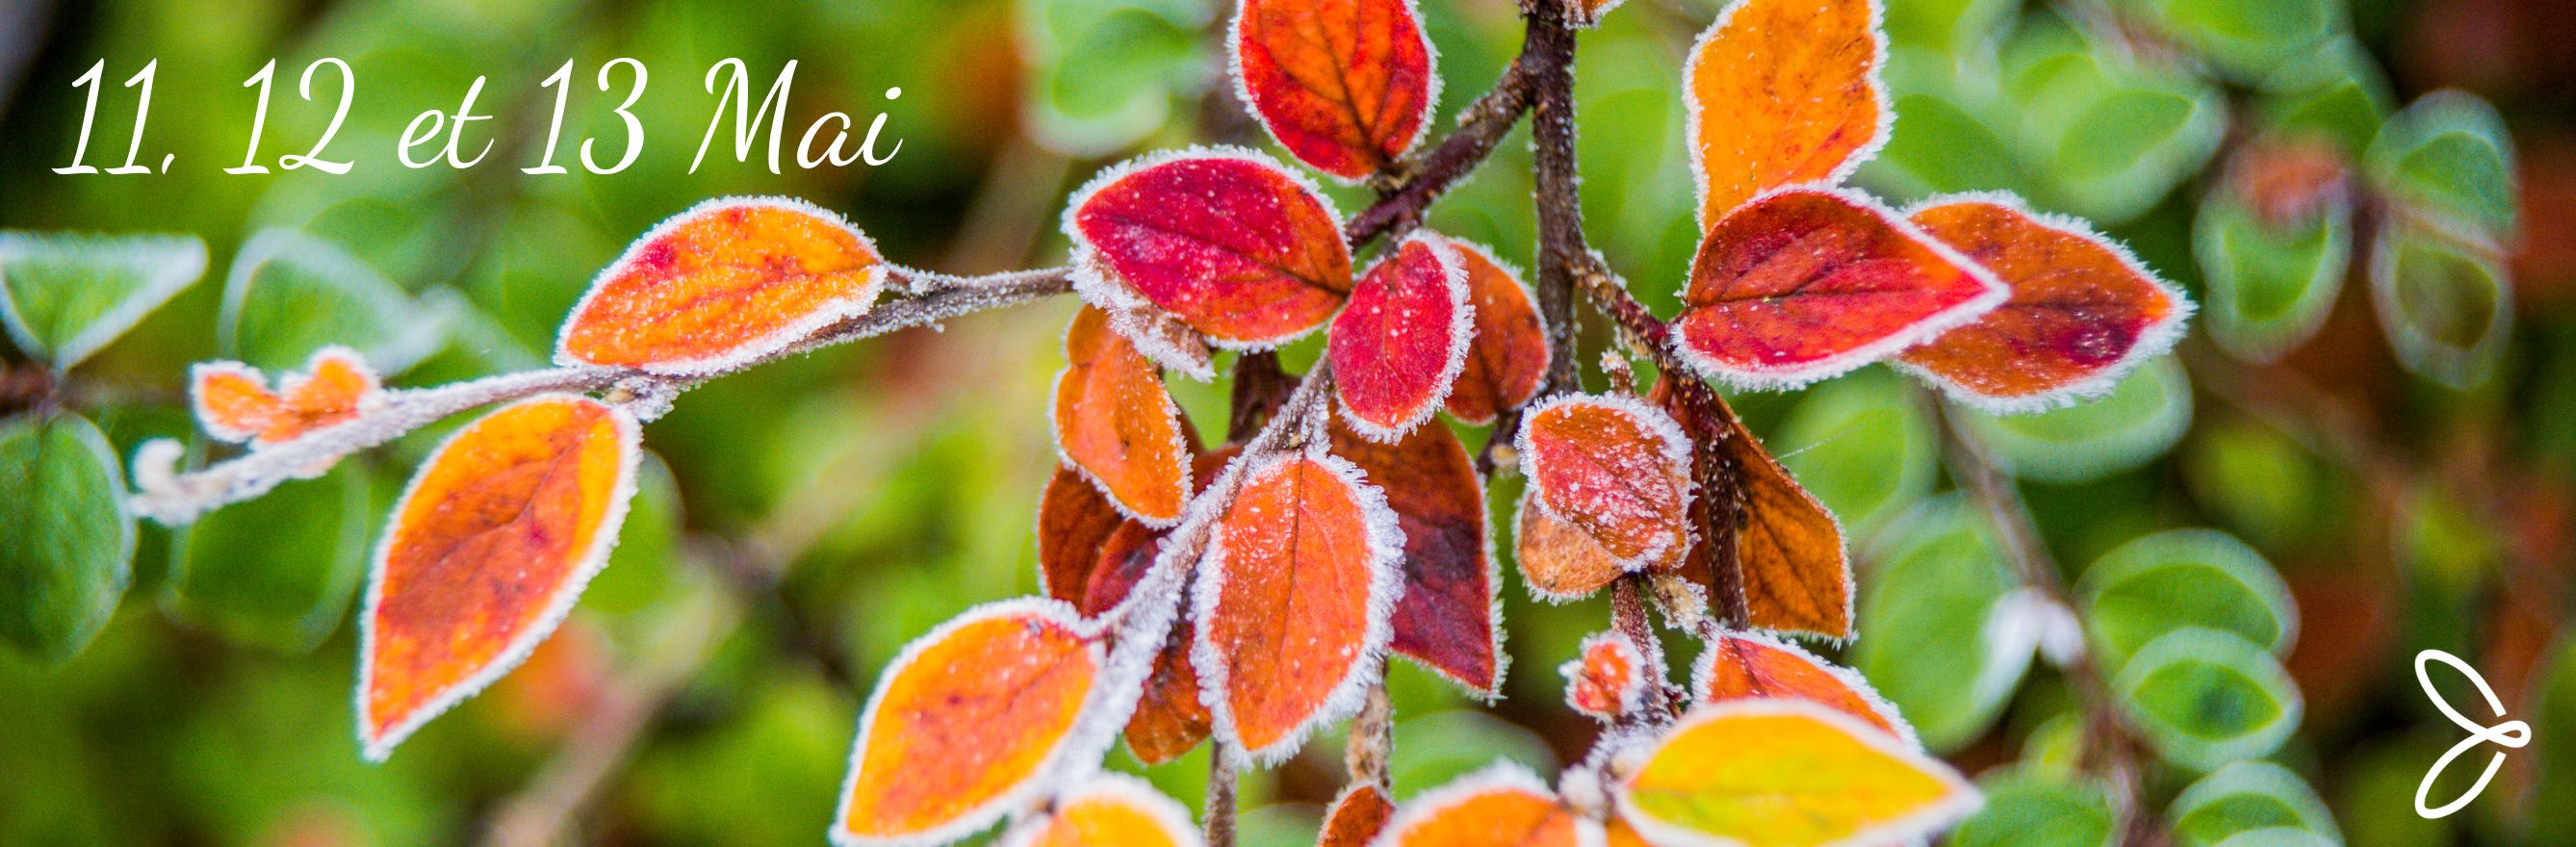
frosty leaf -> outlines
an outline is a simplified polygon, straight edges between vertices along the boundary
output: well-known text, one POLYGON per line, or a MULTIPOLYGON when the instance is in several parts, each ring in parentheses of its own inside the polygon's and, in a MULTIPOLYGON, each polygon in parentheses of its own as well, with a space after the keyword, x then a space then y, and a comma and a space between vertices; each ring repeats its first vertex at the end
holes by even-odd
POLYGON ((1694 701, 1704 704, 1763 698, 1793 698, 1823 705, 1857 718, 1886 733, 1916 744, 1910 725, 1855 672, 1829 664, 1792 643, 1749 633, 1724 633, 1711 640, 1695 664, 1692 684, 1694 701))
POLYGON ((355 349, 382 374, 400 374, 449 343, 454 304, 436 297, 415 298, 374 267, 337 244, 298 230, 272 229, 260 231, 242 244, 229 267, 217 329, 217 350, 226 357, 274 372, 301 366, 315 351, 334 344, 355 349))
MULTIPOLYGON (((1750 623, 1765 629, 1846 638, 1852 635, 1853 584, 1846 542, 1839 521, 1795 480, 1722 401, 1710 396, 1706 411, 1676 395, 1673 381, 1659 382, 1650 396, 1705 447, 1699 458, 1722 463, 1724 477, 1736 481, 1734 551, 1750 623)), ((1719 538, 1699 537, 1680 564, 1682 574, 1705 589, 1716 585, 1719 538)), ((1704 385, 1692 383, 1683 390, 1707 391, 1704 385)), ((1713 525, 1718 516, 1712 512, 1701 525, 1713 525)))
POLYGON ((14 415, 0 419, 0 491, 0 524, 14 529, 0 535, 0 639, 47 664, 59 664, 77 655, 108 625, 131 581, 138 534, 124 493, 123 476, 115 449, 96 425, 76 413, 14 415))
POLYGON ((1384 790, 1373 783, 1355 783, 1344 789, 1326 810, 1316 847, 1367 847, 1386 826, 1395 809, 1384 790))
POLYGON ((983 828, 1018 806, 1056 765, 1107 660, 1100 641, 1084 633, 1072 609, 1056 601, 1016 600, 977 607, 911 643, 884 671, 859 722, 858 736, 831 835, 841 845, 945 843, 983 828))
POLYGON ((1689 440, 1667 414, 1628 397, 1571 395, 1548 400, 1529 411, 1519 434, 1519 452, 1537 504, 1590 537, 1625 569, 1634 570, 1680 558, 1692 539, 1687 516, 1691 488, 1689 440))
POLYGON ((1358 467, 1311 447, 1307 452, 1272 457, 1249 470, 1218 521, 1193 589, 1197 630, 1192 660, 1202 679, 1218 733, 1238 755, 1272 763, 1291 755, 1312 729, 1353 709, 1364 684, 1377 673, 1402 575, 1395 563, 1402 549, 1394 517, 1377 489, 1363 482, 1358 467))
POLYGON ((1701 244, 1674 328, 1677 353, 1705 374, 1744 388, 1792 387, 1838 375, 1934 337, 1974 319, 2001 303, 2009 293, 1994 277, 1857 192, 1794 187, 1763 196, 1716 221, 1701 244))
POLYGON ((1574 709, 1604 722, 1614 721, 1638 708, 1649 681, 1646 660, 1636 644, 1622 635, 1604 632, 1589 636, 1582 643, 1578 657, 1559 668, 1568 681, 1567 702, 1574 709))
POLYGON ((1393 441, 1428 419, 1448 394, 1463 368, 1474 327, 1463 257, 1437 237, 1416 233, 1362 276, 1353 291, 1348 305, 1333 322, 1326 344, 1343 413, 1357 431, 1377 441, 1393 441))
POLYGON ((1516 549, 1515 563, 1527 588, 1535 598, 1561 602, 1582 598, 1608 585, 1630 569, 1582 529, 1540 505, 1535 487, 1525 491, 1516 508, 1514 535, 1516 549))
POLYGON ((1941 830, 1979 808, 1979 795, 1950 766, 1921 754, 1904 742, 1846 714, 1800 699, 1739 700, 1698 708, 1673 726, 1617 788, 1620 814, 1651 843, 1673 845, 1759 844, 1786 847, 1907 842, 1941 830))
POLYGON ((1339 229, 1339 216, 1315 188, 1265 155, 1222 147, 1142 158, 1104 171, 1072 197, 1063 227, 1074 243, 1076 289, 1089 303, 1116 312, 1148 304, 1176 317, 1222 347, 1262 350, 1295 338, 1325 323, 1352 290, 1351 260, 1339 229))
POLYGON ((1189 488, 1188 458, 1179 413, 1155 367, 1125 337, 1109 330, 1107 314, 1087 306, 1079 310, 1067 332, 1065 348, 1069 364, 1058 376, 1053 411, 1058 446, 1067 462, 1100 487, 1122 511, 1152 525, 1167 526, 1178 519, 1189 488))
POLYGON ((2076 220, 2033 214, 2009 196, 1953 198, 1918 207, 1908 215, 1913 224, 1995 275, 2011 289, 2008 301, 1974 321, 1899 355, 1902 361, 1961 401, 1996 410, 2034 410, 2102 394, 2140 360, 2165 353, 2179 337, 2191 307, 2188 300, 2141 265, 2129 252, 2076 220))
POLYGON ((1403 536, 1403 589, 1392 614, 1391 648, 1474 691, 1486 694, 1498 693, 1502 667, 1498 567, 1492 554, 1484 490, 1467 450, 1445 425, 1421 426, 1392 445, 1373 442, 1336 425, 1332 452, 1356 465, 1383 494, 1403 536))
POLYGON ((374 560, 360 626, 359 736, 368 759, 380 761, 417 727, 513 668, 553 630, 606 559, 631 499, 639 455, 637 422, 625 411, 579 396, 548 394, 490 412, 448 438, 417 472, 393 511, 393 518, 374 560))
POLYGON ((648 231, 602 273, 572 312, 560 335, 555 359, 560 363, 630 367, 671 374, 704 374, 724 370, 779 351, 823 326, 867 312, 881 288, 888 269, 871 241, 835 214, 801 201, 782 198, 720 198, 699 204, 648 231))
POLYGON ((0 232, 0 325, 23 354, 50 364, 57 372, 71 368, 125 334, 151 312, 203 276, 208 261, 204 241, 187 235, 90 235, 0 232))
POLYGON ((302 372, 280 377, 273 391, 258 370, 237 362, 201 363, 192 368, 191 397, 195 415, 209 434, 225 441, 265 445, 289 441, 305 433, 356 418, 364 405, 381 397, 380 380, 355 351, 335 346, 316 351, 302 372))
POLYGON ((1423 793, 1411 800, 1391 819, 1375 844, 1379 847, 1575 847, 1600 843, 1596 826, 1563 806, 1553 792, 1521 766, 1499 761, 1488 768, 1423 793))
POLYGON ((1087 778, 1079 788, 1058 796, 1049 812, 1017 827, 1000 843, 1005 847, 1200 847, 1201 836, 1185 808, 1141 779, 1124 774, 1104 773, 1087 778))
POLYGON ((1045 487, 1038 507, 1037 550, 1041 590, 1048 595, 1080 607, 1083 603, 1093 573, 1099 563, 1105 543, 1128 519, 1093 485, 1076 470, 1060 465, 1045 487))
POLYGON ((1434 55, 1412 0, 1244 0, 1229 32, 1238 94, 1272 136, 1303 164, 1352 182, 1387 169, 1419 139, 1438 95, 1439 78, 1433 71, 1434 55))
POLYGON ((1701 229, 1712 229, 1731 211, 1769 190, 1804 182, 1838 182, 1871 157, 1888 136, 1894 116, 1880 78, 1886 54, 1878 0, 1738 0, 1695 43, 1684 75, 1691 160, 1699 188, 1701 229))
POLYGON ((1161 764, 1182 756, 1210 737, 1214 718, 1201 698, 1202 683, 1191 658, 1194 626, 1185 609, 1154 661, 1141 696, 1123 732, 1130 751, 1145 765, 1161 764))
POLYGON ((1518 408, 1533 399, 1546 375, 1550 356, 1545 327, 1534 305, 1534 297, 1515 270, 1495 259, 1489 249, 1464 240, 1448 239, 1449 245, 1458 252, 1466 268, 1474 326, 1464 364, 1445 402, 1447 410, 1460 421, 1472 424, 1491 423, 1501 411, 1518 408))

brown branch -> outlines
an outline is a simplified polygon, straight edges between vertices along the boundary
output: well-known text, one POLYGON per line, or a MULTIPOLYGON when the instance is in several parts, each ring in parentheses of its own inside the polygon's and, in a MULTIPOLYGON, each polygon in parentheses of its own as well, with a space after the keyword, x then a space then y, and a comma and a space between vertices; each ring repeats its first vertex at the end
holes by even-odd
POLYGON ((1529 67, 1531 60, 1526 48, 1489 90, 1459 115, 1459 128, 1417 159, 1404 164, 1376 202, 1346 222, 1345 239, 1355 246, 1389 233, 1400 233, 1418 225, 1432 203, 1484 162, 1531 104, 1529 67))
POLYGON ((1574 291, 1577 269, 1592 257, 1582 233, 1572 75, 1576 39, 1557 3, 1537 3, 1524 7, 1527 34, 1523 53, 1533 80, 1533 146, 1539 250, 1536 292, 1539 310, 1548 330, 1551 359, 1546 383, 1549 394, 1579 390, 1575 350, 1574 291))

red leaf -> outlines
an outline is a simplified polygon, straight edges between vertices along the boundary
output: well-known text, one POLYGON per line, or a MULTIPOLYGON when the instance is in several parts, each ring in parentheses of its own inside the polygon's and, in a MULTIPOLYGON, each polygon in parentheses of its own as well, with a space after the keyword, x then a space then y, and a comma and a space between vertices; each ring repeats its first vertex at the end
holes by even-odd
POLYGON ((1701 200, 1699 218, 1704 232, 1716 226, 1722 217, 1765 192, 1800 182, 1839 182, 1872 156, 1889 135, 1894 114, 1880 78, 1887 51, 1876 0, 1740 0, 1729 7, 1693 46, 1684 76, 1688 142, 1701 200))
POLYGON ((982 829, 1021 804, 1063 759, 1107 661, 1100 639, 1084 630, 1072 609, 1052 600, 1013 600, 975 608, 912 643, 885 670, 862 715, 832 838, 840 845, 945 843, 982 829))
POLYGON ((867 312, 879 292, 887 268, 871 242, 835 214, 801 201, 782 198, 725 198, 701 203, 647 232, 602 273, 574 310, 559 337, 556 360, 565 365, 587 364, 632 367, 671 374, 704 374, 723 370, 778 351, 825 325, 867 312))
POLYGON ((203 362, 192 369, 191 397, 195 415, 209 434, 221 440, 265 445, 285 442, 311 431, 359 417, 362 405, 380 400, 382 394, 379 379, 358 353, 345 347, 329 346, 314 352, 302 373, 283 375, 272 392, 258 370, 237 362, 203 362))
POLYGON ((1474 327, 1464 365, 1445 402, 1448 412, 1462 422, 1481 425, 1493 422, 1501 411, 1519 408, 1534 397, 1545 378, 1550 356, 1545 326, 1534 305, 1534 296, 1513 269, 1495 259, 1485 247, 1451 238, 1447 242, 1458 251, 1466 267, 1474 327))
POLYGON ((1705 374, 1748 389, 1792 387, 1847 372, 1973 320, 2003 301, 2007 292, 1993 277, 1857 192, 1798 187, 1767 195, 1718 220, 1701 244, 1675 327, 1676 351, 1705 374))
POLYGON ((1369 783, 1355 783, 1345 788, 1327 808, 1316 847, 1367 847, 1384 828, 1395 810, 1391 801, 1379 786, 1369 783))
POLYGON ((1244 0, 1229 32, 1239 95, 1275 139, 1306 165, 1352 182, 1387 169, 1419 139, 1437 97, 1439 79, 1433 70, 1433 52, 1411 0, 1244 0))
POLYGON ((1575 709, 1602 721, 1613 721, 1639 708, 1649 680, 1647 661, 1635 643, 1620 634, 1604 632, 1587 637, 1582 643, 1579 657, 1565 664, 1559 671, 1568 679, 1567 702, 1575 709))
POLYGON ((1462 370, 1474 329, 1463 260, 1457 252, 1435 236, 1416 234, 1368 271, 1355 287, 1349 304, 1333 322, 1326 345, 1344 415, 1358 432, 1378 441, 1393 441, 1428 419, 1447 395, 1462 370))
POLYGON ((1914 209, 1908 217, 1920 228, 1998 276, 2012 291, 2006 303, 1973 322, 1900 354, 1908 369, 1925 375, 1958 400, 1996 411, 2033 411, 2104 393, 2138 362, 2171 349, 2191 309, 2189 301, 2150 272, 2127 251, 2077 220, 2031 213, 2014 198, 2002 195, 1943 200, 1914 209))
POLYGON ((1259 762, 1276 762, 1292 754, 1311 729, 1350 710, 1379 665, 1401 576, 1395 565, 1402 541, 1381 494, 1348 462, 1312 448, 1305 453, 1270 458, 1248 471, 1217 525, 1194 588, 1197 629, 1193 662, 1205 683, 1218 731, 1238 754, 1259 762))
POLYGON ((1812 701, 1851 715, 1905 741, 1919 745, 1910 726, 1904 722, 1893 705, 1884 700, 1856 672, 1831 665, 1794 644, 1749 633, 1727 633, 1712 639, 1697 661, 1693 674, 1694 699, 1703 704, 1770 697, 1786 697, 1812 701))
POLYGON ((1291 340, 1324 324, 1352 290, 1351 261, 1333 208, 1316 189, 1266 156, 1242 150, 1213 149, 1139 159, 1104 171, 1073 197, 1064 226, 1074 243, 1076 286, 1086 300, 1113 313, 1149 304, 1178 318, 1222 347, 1260 350, 1291 340))
POLYGON ((1586 534, 1626 570, 1636 570, 1682 556, 1691 538, 1686 512, 1691 495, 1689 441, 1669 416, 1630 397, 1569 395, 1546 400, 1528 412, 1519 434, 1519 450, 1537 505, 1586 534))
POLYGON ((1165 526, 1177 521, 1188 492, 1188 455, 1178 410, 1166 391, 1158 370, 1124 337, 1109 330, 1106 313, 1087 307, 1079 310, 1067 332, 1065 347, 1069 365, 1058 376, 1053 412, 1058 445, 1066 461, 1099 486, 1122 511, 1151 525, 1165 526))
MULTIPOLYGON (((1694 455, 1701 461, 1719 463, 1719 477, 1737 480, 1738 490, 1733 511, 1738 522, 1731 539, 1751 625, 1771 630, 1810 633, 1839 639, 1852 637, 1853 586, 1847 549, 1839 522, 1781 466, 1723 402, 1710 393, 1704 413, 1671 389, 1679 383, 1709 395, 1704 383, 1659 381, 1651 393, 1654 403, 1672 413, 1699 446, 1694 455)), ((1705 591, 1714 590, 1720 563, 1715 540, 1703 536, 1680 565, 1681 573, 1705 591)), ((1693 518, 1700 526, 1713 526, 1720 518, 1713 512, 1693 518)), ((1694 507, 1716 507, 1714 502, 1694 501, 1694 507)))
POLYGON ((1502 664, 1497 565, 1492 553, 1484 490, 1467 450, 1446 425, 1421 426, 1392 446, 1370 441, 1337 424, 1333 429, 1333 453, 1354 463, 1384 495, 1403 537, 1403 590, 1392 613, 1392 649, 1476 692, 1498 695, 1502 664))
POLYGON ((1201 699, 1202 682, 1191 660, 1193 623, 1185 609, 1156 659, 1123 736, 1131 750, 1143 764, 1154 765, 1170 761, 1184 755, 1211 736, 1214 717, 1201 699))
POLYGON ((489 413, 455 433, 432 454, 397 502, 390 527, 375 556, 360 628, 359 734, 367 759, 380 761, 417 727, 522 662, 569 611, 584 585, 603 566, 634 490, 639 449, 637 423, 628 413, 585 397, 551 395, 525 400, 489 413))
MULTIPOLYGON (((1060 465, 1043 492, 1038 511, 1037 542, 1041 591, 1082 608, 1090 581, 1101 560, 1105 543, 1129 520, 1096 487, 1071 468, 1060 465)), ((1094 610, 1085 609, 1085 614, 1097 614, 1094 610)))

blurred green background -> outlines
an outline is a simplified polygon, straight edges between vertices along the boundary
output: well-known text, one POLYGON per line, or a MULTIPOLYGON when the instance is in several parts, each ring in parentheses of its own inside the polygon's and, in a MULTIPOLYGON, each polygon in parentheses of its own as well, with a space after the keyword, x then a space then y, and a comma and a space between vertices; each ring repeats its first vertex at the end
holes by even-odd
MULTIPOLYGON (((1962 432, 2013 472, 2092 624, 2088 633, 2149 725, 2183 733, 2234 718, 2237 744, 2165 738, 2143 802, 2202 845, 2264 820, 2356 846, 2576 842, 2576 651, 2564 629, 2576 565, 2576 240, 2576 8, 2559 0, 1889 0, 1896 138, 1858 181, 1892 199, 1999 188, 2102 225, 2203 304, 2188 340, 2091 407, 2005 420, 1958 413, 1962 432), (2411 657, 2428 646, 2465 656, 2541 734, 2463 815, 2425 822, 2410 811, 2416 779, 2460 734, 2416 689, 2411 657), (2217 769, 2233 756, 2269 757, 2288 769, 2217 769)), ((353 344, 402 386, 536 367, 589 278, 650 224, 711 195, 787 193, 845 213, 899 263, 962 274, 1060 263, 1060 198, 1095 169, 1135 151, 1206 141, 1266 145, 1216 82, 1226 5, 1200 0, 531 0, 126 0, 98 3, 16 0, 0 16, 0 271, 23 299, 42 279, 194 279, 94 356, 19 340, 0 375, 0 459, 93 422, 110 446, 88 460, 114 474, 146 438, 191 438, 182 382, 189 362, 224 357, 282 370, 327 341, 353 344), (688 172, 714 106, 705 70, 737 56, 759 82, 797 60, 782 176, 717 150, 688 172), (278 60, 261 156, 302 152, 328 123, 339 79, 323 71, 308 103, 292 82, 321 56, 354 67, 358 92, 329 153, 356 168, 236 176, 255 103, 242 79, 278 60), (492 156, 471 170, 401 168, 394 142, 417 112, 452 108, 480 74, 492 156), (65 176, 84 106, 73 80, 106 60, 90 163, 121 164, 135 99, 124 77, 159 62, 143 162, 177 156, 167 174, 65 176), (795 138, 825 111, 885 117, 886 166, 794 169, 795 138), (613 160, 624 135, 593 75, 618 56, 647 65, 642 158, 612 177, 579 168, 581 138, 613 160), (555 95, 537 82, 574 60, 557 175, 535 176, 555 95), (59 242, 59 232, 193 235, 181 241, 59 242)), ((1069 299, 839 348, 709 384, 645 432, 656 457, 612 565, 531 663, 370 767, 351 738, 352 600, 384 510, 439 427, 178 531, 139 524, 128 560, 98 563, 94 614, 0 649, 0 844, 395 845, 440 843, 819 844, 867 687, 904 641, 977 602, 1036 592, 1032 516, 1054 457, 1043 415, 1069 299)), ((2073 704, 2060 677, 2035 665, 2033 617, 1946 476, 1932 398, 1875 368, 1800 393, 1737 397, 1748 420, 1846 523, 1861 570, 1863 639, 1840 651, 1999 799, 1958 843, 2082 844, 2085 799, 2065 778, 2073 704), (2073 832, 2039 842, 2010 816, 2072 802, 2073 832)), ((1719 1, 1631 0, 1585 39, 1577 75, 1590 239, 1651 306, 1668 315, 1696 238, 1676 81, 1685 50, 1719 1)), ((1601 604, 1536 605, 1507 577, 1508 698, 1484 704, 1406 663, 1394 672, 1399 795, 1510 755, 1547 771, 1586 748, 1594 729, 1560 706, 1557 667, 1604 618, 1601 604)), ((1449 115, 1489 85, 1520 45, 1517 8, 1506 0, 1424 0, 1449 115)), ((1524 127, 1431 220, 1525 263, 1534 249, 1524 127)), ((1328 739, 1246 785, 1247 844, 1310 844, 1315 815, 1341 782, 1338 742, 1328 739)), ((37 507, 61 486, 0 507, 0 535, 86 539, 37 507)), ((1206 751, 1149 775, 1195 806, 1206 751)), ((1203 429, 1224 415, 1224 387, 1174 383, 1203 429)), ((2455 766, 2440 792, 2464 789, 2484 754, 2455 766)))

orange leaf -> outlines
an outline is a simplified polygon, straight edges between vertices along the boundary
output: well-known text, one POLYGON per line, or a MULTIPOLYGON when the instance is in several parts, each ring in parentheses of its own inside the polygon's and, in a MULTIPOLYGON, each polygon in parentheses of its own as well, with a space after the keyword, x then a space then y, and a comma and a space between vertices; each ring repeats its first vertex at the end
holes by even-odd
POLYGON ((1611 395, 1567 395, 1545 401, 1529 410, 1519 433, 1519 452, 1538 506, 1589 536, 1626 571, 1681 557, 1692 537, 1686 514, 1691 495, 1689 440, 1667 414, 1628 397, 1611 395))
POLYGON ((1567 809, 1542 782, 1517 765, 1502 762, 1424 793, 1409 802, 1390 821, 1376 844, 1380 847, 1571 847, 1599 843, 1596 826, 1567 809))
POLYGON ((2033 411, 2104 393, 2138 362, 2171 349, 2191 309, 2189 301, 2150 272, 2126 250, 2075 219, 2033 214, 2008 194, 1943 200, 1916 208, 1909 217, 1921 229, 1997 275, 2012 291, 2007 302, 1973 322, 1900 354, 1908 369, 1924 374, 1958 400, 1996 411, 2033 411))
POLYGON ((1872 156, 1888 136, 1894 118, 1880 77, 1886 54, 1877 0, 1740 0, 1721 15, 1692 48, 1684 77, 1688 143, 1699 191, 1702 231, 1712 230, 1724 216, 1764 192, 1801 182, 1839 182, 1872 156))
POLYGON ((1221 347, 1266 350, 1323 326, 1352 290, 1351 260, 1339 228, 1339 217, 1317 189, 1267 156, 1246 150, 1219 148, 1145 157, 1103 171, 1072 197, 1063 227, 1074 243, 1074 284, 1086 301, 1115 313, 1150 305, 1187 323, 1221 347))
POLYGON ((1814 702, 1861 719, 1881 731, 1916 744, 1912 728, 1902 720, 1895 707, 1877 694, 1856 672, 1831 665, 1794 644, 1749 633, 1727 633, 1712 639, 1697 661, 1693 674, 1694 699, 1703 703, 1775 697, 1793 698, 1814 702))
POLYGON ((1674 327, 1675 351, 1706 375, 1746 388, 1792 387, 1848 372, 1973 320, 2004 301, 2007 291, 1990 275, 1861 194, 1831 189, 1792 188, 1765 195, 1715 222, 1700 246, 1674 327))
POLYGON ((1333 322, 1326 344, 1344 416, 1359 433, 1380 441, 1393 441, 1428 419, 1448 395, 1463 367, 1474 328, 1462 257, 1436 236, 1416 233, 1362 276, 1347 306, 1333 322))
POLYGON ((358 353, 345 347, 329 346, 313 352, 303 372, 282 376, 272 392, 258 370, 237 362, 201 363, 192 369, 191 397, 195 414, 208 433, 221 440, 266 445, 289 441, 308 432, 357 418, 364 404, 377 401, 382 395, 379 379, 358 353))
POLYGON ((1355 783, 1345 788, 1326 810, 1316 847, 1367 847, 1386 826, 1395 809, 1384 790, 1374 783, 1355 783))
POLYGON ((1499 574, 1488 529, 1485 490, 1466 449, 1445 425, 1421 426, 1392 446, 1367 440, 1336 421, 1331 452, 1353 462, 1384 495, 1403 537, 1403 588, 1392 614, 1391 648, 1478 693, 1498 694, 1502 667, 1500 616, 1498 606, 1499 574))
POLYGON ((1576 710, 1603 721, 1613 721, 1639 708, 1649 679, 1646 660, 1635 643, 1616 633, 1603 632, 1587 637, 1582 643, 1579 657, 1565 664, 1559 671, 1568 678, 1567 702, 1576 710))
POLYGON ((1100 641, 1084 631, 1074 610, 1053 600, 1014 600, 978 606, 912 643, 885 669, 861 719, 849 776, 842 793, 832 838, 841 845, 945 843, 979 830, 1020 805, 1064 755, 1107 660, 1100 641))
POLYGON ((1211 736, 1213 717, 1201 697, 1202 682, 1191 660, 1193 623, 1184 611, 1155 660, 1139 700, 1123 734, 1131 752, 1144 764, 1155 765, 1177 759, 1211 736))
POLYGON ((1495 259, 1487 248, 1463 240, 1447 239, 1460 255, 1466 268, 1474 328, 1463 367, 1444 403, 1449 413, 1463 422, 1480 425, 1493 422, 1501 411, 1519 408, 1534 397, 1545 377, 1550 357, 1545 326, 1534 305, 1534 296, 1511 267, 1495 259))
POLYGON ((1697 709, 1670 729, 1617 788, 1619 809, 1625 821, 1652 843, 1674 845, 1763 845, 1774 847, 1902 843, 1921 838, 1957 822, 1980 806, 1980 797, 1955 770, 1854 717, 1802 699, 1735 700, 1697 709))
POLYGON ((1093 574, 1101 560, 1105 543, 1129 520, 1096 487, 1071 468, 1060 464, 1042 493, 1038 511, 1037 540, 1040 585, 1043 593, 1082 608, 1093 574))
POLYGON ((1419 139, 1438 95, 1439 78, 1433 71, 1433 52, 1411 0, 1244 0, 1229 31, 1238 93, 1274 138, 1305 164, 1350 182, 1387 169, 1419 139))
POLYGON ((1109 330, 1106 313, 1086 306, 1078 311, 1067 332, 1065 347, 1069 364, 1058 376, 1053 412, 1058 446, 1066 461, 1092 481, 1124 512, 1149 524, 1166 527, 1177 520, 1189 492, 1188 458, 1178 410, 1165 389, 1160 373, 1126 338, 1109 330))
POLYGON ((1218 732, 1239 756, 1271 763, 1289 757, 1312 729, 1354 708, 1367 680, 1375 676, 1389 635, 1389 613, 1401 584, 1395 561, 1402 548, 1400 536, 1382 495, 1349 462, 1312 448, 1306 452, 1270 458, 1247 472, 1219 521, 1194 587, 1197 630, 1192 659, 1205 684, 1218 732))
MULTIPOLYGON (((1703 445, 1698 458, 1721 463, 1720 477, 1737 480, 1733 550, 1751 624, 1768 630, 1811 633, 1841 640, 1852 636, 1854 587, 1844 538, 1838 521, 1782 467, 1724 403, 1698 382, 1686 383, 1707 396, 1706 412, 1671 390, 1679 383, 1659 381, 1650 396, 1703 445)), ((1706 590, 1714 589, 1719 563, 1715 539, 1701 538, 1681 565, 1682 574, 1706 590)), ((1715 525, 1715 514, 1699 518, 1702 525, 1715 525)))
POLYGON ((1586 596, 1608 585, 1629 569, 1581 529, 1539 504, 1535 488, 1525 489, 1517 506, 1515 520, 1516 565, 1533 597, 1561 603, 1586 596))
POLYGON ((725 198, 704 202, 653 228, 603 271, 573 311, 559 338, 556 359, 560 364, 632 367, 660 373, 694 375, 722 371, 776 352, 826 325, 865 313, 876 298, 888 270, 871 241, 835 214, 799 200, 782 198, 725 198))
POLYGON ((1001 841, 1002 847, 1198 847, 1203 841, 1185 808, 1139 778, 1119 773, 1102 773, 1086 778, 1080 788, 1057 797, 1049 812, 1017 827, 1001 841))
POLYGON ((524 400, 485 415, 446 439, 413 478, 393 510, 392 522, 375 555, 360 627, 359 735, 367 758, 381 762, 411 732, 460 700, 480 690, 526 658, 568 612, 584 586, 605 562, 633 493, 639 452, 637 423, 627 412, 581 396, 550 395, 524 400))

